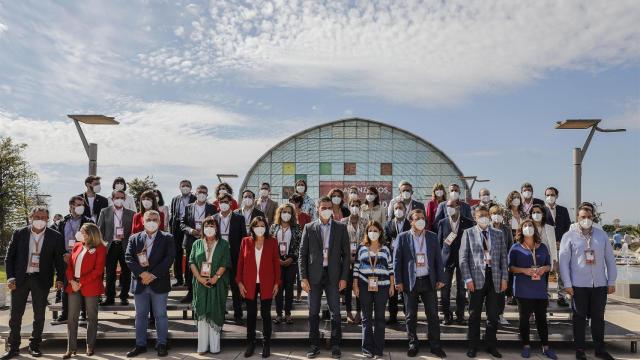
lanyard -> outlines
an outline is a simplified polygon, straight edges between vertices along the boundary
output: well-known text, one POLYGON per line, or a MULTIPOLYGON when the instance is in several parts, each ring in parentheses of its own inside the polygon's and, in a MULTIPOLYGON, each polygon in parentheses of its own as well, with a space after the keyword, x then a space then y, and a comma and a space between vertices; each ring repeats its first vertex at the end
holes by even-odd
POLYGON ((355 233, 355 242, 352 238, 351 241, 357 243, 359 239, 360 239, 362 234, 361 234, 363 229, 362 228, 360 225, 360 222, 356 223, 357 227, 353 225, 349 218, 349 226, 351 230, 352 233, 355 233))
POLYGON ((194 206, 194 210, 195 220, 196 220, 200 219, 204 217, 204 214, 206 210, 206 207, 204 206, 203 205, 202 210, 198 215, 198 206, 196 205, 194 206))
POLYGON ((211 263, 212 261, 213 254, 217 245, 217 241, 216 239, 212 245, 210 253, 209 250, 209 244, 205 241, 204 240, 205 246, 205 254, 206 262, 207 262, 211 263))
POLYGON ((590 245, 592 238, 593 233, 591 230, 588 235, 583 234, 581 230, 582 229, 577 229, 581 237, 585 239, 587 247, 587 250, 591 250, 591 246, 590 245))
POLYGON ((460 219, 460 217, 458 217, 458 221, 456 222, 454 222, 451 216, 449 216, 450 226, 451 226, 452 232, 457 233, 458 231, 460 219))
POLYGON ((286 233, 289 231, 291 231, 291 229, 292 228, 288 227, 284 230, 284 233, 282 229, 284 228, 281 225, 280 227, 277 232, 278 232, 280 237, 279 240, 281 242, 285 242, 286 240, 286 233))
POLYGON ((375 253, 374 260, 371 259, 371 255, 372 251, 371 252, 370 246, 368 250, 369 253, 367 254, 369 259, 369 262, 371 266, 373 274, 374 272, 375 274, 376 265, 377 265, 379 249, 375 253))
MULTIPOLYGON (((423 232, 423 235, 418 237, 419 243, 419 249, 417 249, 421 252, 424 251, 425 247, 426 240, 423 232), (423 241, 420 241, 421 240, 423 241)), ((413 234, 414 238, 417 235, 413 234)))
POLYGON ((396 219, 396 236, 401 233, 401 231, 403 227, 396 219))
POLYGON ((533 263, 534 267, 537 267, 536 255, 535 244, 531 250, 523 241, 522 245, 523 247, 531 252, 533 259, 533 263))
POLYGON ((41 250, 39 244, 40 246, 40 241, 43 239, 44 235, 44 234, 40 235, 36 235, 34 238, 35 248, 35 253, 39 255, 41 250))
POLYGON ((122 221, 121 216, 120 218, 117 214, 117 212, 114 207, 114 216, 118 221, 119 227, 122 227, 122 221))
POLYGON ((148 248, 153 246, 155 239, 156 238, 154 238, 149 245, 147 242, 148 236, 146 240, 145 238, 145 243, 143 248, 141 252, 145 252, 145 254, 148 248))
MULTIPOLYGON (((221 233, 222 234, 228 235, 229 231, 230 224, 231 218, 231 214, 229 214, 229 215, 226 222, 226 226, 221 233)), ((225 217, 221 215, 221 224, 225 219, 225 217)))

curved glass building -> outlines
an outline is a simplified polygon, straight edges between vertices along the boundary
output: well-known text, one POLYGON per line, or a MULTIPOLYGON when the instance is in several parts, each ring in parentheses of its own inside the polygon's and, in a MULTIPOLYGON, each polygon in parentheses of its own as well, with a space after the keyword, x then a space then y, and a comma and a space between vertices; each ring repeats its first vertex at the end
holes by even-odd
POLYGON ((367 186, 376 186, 380 193, 381 201, 385 207, 392 197, 398 195, 398 185, 403 179, 413 184, 415 200, 424 201, 430 199, 432 187, 437 181, 445 184, 458 183, 465 194, 468 188, 466 182, 460 178, 463 174, 450 158, 429 142, 405 130, 375 121, 357 118, 352 118, 319 125, 297 133, 280 142, 264 154, 249 170, 240 189, 251 189, 257 193, 262 182, 269 182, 272 188, 272 199, 284 203, 293 192, 296 179, 305 179, 308 185, 308 193, 313 199, 327 194, 331 188, 337 187, 345 190, 354 185, 358 187, 362 196, 367 186))

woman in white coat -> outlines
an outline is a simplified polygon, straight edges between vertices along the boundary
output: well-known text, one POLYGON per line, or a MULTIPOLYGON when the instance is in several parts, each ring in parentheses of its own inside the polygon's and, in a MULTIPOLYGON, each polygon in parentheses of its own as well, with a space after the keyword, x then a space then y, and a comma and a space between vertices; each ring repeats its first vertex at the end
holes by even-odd
POLYGON ((551 258, 552 271, 558 271, 558 253, 554 226, 546 224, 543 205, 535 204, 530 208, 530 216, 534 223, 541 237, 542 242, 549 250, 551 258))

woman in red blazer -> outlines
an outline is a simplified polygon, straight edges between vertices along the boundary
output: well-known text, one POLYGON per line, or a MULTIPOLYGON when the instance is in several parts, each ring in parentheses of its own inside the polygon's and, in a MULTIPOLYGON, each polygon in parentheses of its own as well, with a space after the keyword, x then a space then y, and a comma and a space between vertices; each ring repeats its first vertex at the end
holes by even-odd
POLYGON ((253 355, 255 347, 257 308, 257 294, 260 293, 261 314, 263 325, 263 358, 270 356, 271 320, 271 308, 272 300, 277 293, 280 280, 280 259, 276 240, 268 234, 267 222, 264 217, 258 216, 251 221, 250 228, 251 236, 246 237, 242 240, 237 267, 236 279, 241 295, 245 300, 247 309, 247 334, 248 344, 244 356, 249 357, 253 355))
POLYGON ((62 359, 67 359, 76 354, 77 348, 77 338, 78 320, 83 299, 86 305, 87 325, 86 343, 87 347, 86 354, 89 356, 93 355, 97 332, 98 298, 104 291, 103 283, 106 255, 106 248, 103 242, 99 228, 94 223, 85 223, 76 234, 77 241, 72 249, 66 272, 68 283, 66 290, 68 294, 68 320, 67 324, 68 340, 67 352, 62 359))
MULTIPOLYGON (((147 190, 140 195, 139 211, 135 213, 132 222, 132 229, 131 234, 135 234, 144 230, 144 220, 143 222, 144 213, 148 210, 154 210, 160 212, 159 207, 154 190, 147 190)), ((160 216, 160 223, 159 229, 165 229, 165 222, 164 220, 165 216, 160 216)))

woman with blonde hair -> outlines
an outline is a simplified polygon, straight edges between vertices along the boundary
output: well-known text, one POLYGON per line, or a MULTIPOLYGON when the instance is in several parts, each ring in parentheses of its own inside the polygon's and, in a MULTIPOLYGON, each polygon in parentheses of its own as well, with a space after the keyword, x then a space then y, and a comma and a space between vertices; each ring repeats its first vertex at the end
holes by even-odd
POLYGON ((77 336, 79 315, 83 301, 86 305, 87 324, 86 339, 86 353, 89 357, 94 354, 97 332, 98 310, 98 298, 104 291, 103 280, 106 258, 106 249, 99 228, 94 223, 85 223, 75 235, 77 241, 71 251, 66 273, 68 284, 66 290, 68 294, 69 304, 67 328, 68 338, 67 352, 63 355, 63 359, 68 359, 77 352, 77 336))

